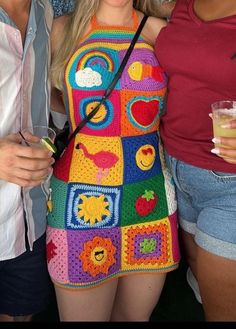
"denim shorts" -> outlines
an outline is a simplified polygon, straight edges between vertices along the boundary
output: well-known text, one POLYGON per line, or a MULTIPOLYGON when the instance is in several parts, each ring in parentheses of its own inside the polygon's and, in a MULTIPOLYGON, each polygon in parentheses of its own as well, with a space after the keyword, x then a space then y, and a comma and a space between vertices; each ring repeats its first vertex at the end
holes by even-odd
POLYGON ((46 245, 45 234, 34 242, 33 249, 31 252, 27 242, 27 250, 21 255, 13 259, 0 261, 0 314, 6 314, 10 316, 24 316, 41 312, 48 304, 53 295, 53 289, 47 269, 46 254, 46 245))
POLYGON ((236 174, 207 170, 196 167, 188 164, 170 156, 165 151, 165 156, 167 164, 171 172, 175 184, 179 218, 179 222, 182 229, 190 234, 194 235, 195 241, 201 248, 213 254, 227 258, 232 260, 236 260, 236 174))

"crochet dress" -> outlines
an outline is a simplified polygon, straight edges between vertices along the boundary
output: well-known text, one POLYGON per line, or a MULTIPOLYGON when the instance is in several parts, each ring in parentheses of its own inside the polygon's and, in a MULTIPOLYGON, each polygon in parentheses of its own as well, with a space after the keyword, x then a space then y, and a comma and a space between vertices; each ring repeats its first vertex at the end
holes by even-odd
MULTIPOLYGON (((159 65, 154 53, 153 47, 148 44, 141 35, 138 40, 120 79, 109 98, 90 122, 85 126, 71 143, 62 157, 55 165, 51 185, 52 192, 51 196, 52 208, 48 216, 47 241, 47 255, 49 272, 54 283, 70 288, 88 288, 127 274, 167 272, 177 268, 179 260, 179 250, 177 236, 176 203, 173 183, 164 163, 158 132, 159 122, 166 90, 166 77, 159 65)), ((78 48, 68 62, 65 72, 65 80, 64 99, 72 131, 95 106, 114 77, 139 24, 137 14, 133 12, 133 27, 109 26, 99 26, 94 16, 91 30, 83 39, 78 48)))

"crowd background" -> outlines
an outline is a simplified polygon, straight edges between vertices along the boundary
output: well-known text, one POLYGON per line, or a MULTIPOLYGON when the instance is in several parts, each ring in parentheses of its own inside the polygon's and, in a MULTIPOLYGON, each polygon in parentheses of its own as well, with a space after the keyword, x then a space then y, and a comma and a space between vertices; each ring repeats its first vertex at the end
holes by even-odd
POLYGON ((72 11, 74 7, 74 0, 51 0, 51 2, 53 6, 54 11, 54 15, 55 17, 62 16, 64 14, 68 13, 72 11))

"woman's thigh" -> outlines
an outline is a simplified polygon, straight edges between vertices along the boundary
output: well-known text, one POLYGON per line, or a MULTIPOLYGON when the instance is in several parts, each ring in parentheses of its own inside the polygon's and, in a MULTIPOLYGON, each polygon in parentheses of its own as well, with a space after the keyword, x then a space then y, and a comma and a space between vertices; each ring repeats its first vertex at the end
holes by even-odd
POLYGON ((114 279, 111 281, 103 284, 97 287, 88 289, 68 289, 62 288, 55 284, 55 288, 60 319, 62 321, 109 321, 116 292, 118 280, 114 279))
POLYGON ((117 292, 112 313, 111 321, 148 321, 154 308, 155 308, 160 296, 165 282, 166 274, 141 274, 125 276, 119 279, 118 283, 117 292))

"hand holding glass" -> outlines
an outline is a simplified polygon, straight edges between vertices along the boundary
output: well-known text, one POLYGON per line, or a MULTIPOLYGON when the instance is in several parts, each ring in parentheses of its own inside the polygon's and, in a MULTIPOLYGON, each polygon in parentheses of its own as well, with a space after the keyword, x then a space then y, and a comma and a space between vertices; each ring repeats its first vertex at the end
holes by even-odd
POLYGON ((54 153, 56 150, 54 144, 53 145, 56 136, 56 132, 53 129, 46 126, 31 126, 33 127, 28 127, 26 128, 20 133, 23 139, 23 144, 27 145, 28 146, 39 148, 46 148, 54 153))
MULTIPOLYGON (((236 137, 236 129, 230 129, 230 122, 234 120, 236 120, 236 101, 232 101, 224 100, 222 101, 216 102, 211 105, 212 111, 213 128, 214 138, 225 137, 236 137)), ((221 145, 215 145, 219 147, 221 145)))
MULTIPOLYGON (((33 127, 28 127, 22 130, 19 134, 23 137, 22 144, 34 148, 51 151, 52 153, 56 151, 56 149, 53 143, 55 139, 56 135, 56 132, 52 129, 46 126, 31 126, 33 127)), ((50 177, 52 173, 52 168, 47 176, 45 176, 44 182, 45 182, 50 179, 50 177)), ((45 153, 45 157, 48 157, 47 153, 45 153)))

